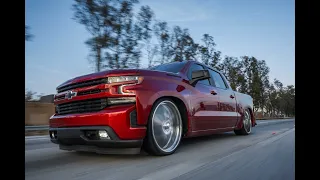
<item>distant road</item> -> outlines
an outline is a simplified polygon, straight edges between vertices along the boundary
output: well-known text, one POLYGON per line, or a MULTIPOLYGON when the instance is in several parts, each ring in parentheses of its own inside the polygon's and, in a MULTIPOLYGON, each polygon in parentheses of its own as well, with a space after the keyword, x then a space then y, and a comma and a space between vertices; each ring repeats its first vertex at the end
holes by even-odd
POLYGON ((294 156, 295 134, 294 119, 288 120, 268 120, 258 121, 258 125, 254 129, 252 134, 248 136, 237 136, 232 133, 227 133, 198 138, 184 139, 176 153, 170 156, 160 157, 150 156, 144 153, 140 155, 99 155, 91 153, 81 153, 60 151, 57 145, 51 143, 47 136, 38 136, 26 137, 25 166, 25 176, 27 180, 70 180, 132 180, 167 180, 171 179, 182 180, 265 180, 269 179, 274 180, 294 180, 295 162, 294 156))

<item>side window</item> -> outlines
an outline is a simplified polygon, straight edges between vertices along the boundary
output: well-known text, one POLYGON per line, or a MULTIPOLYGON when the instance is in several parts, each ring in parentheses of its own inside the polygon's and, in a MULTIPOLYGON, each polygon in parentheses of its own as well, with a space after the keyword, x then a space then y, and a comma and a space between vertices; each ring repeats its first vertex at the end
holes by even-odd
POLYGON ((220 74, 217 72, 210 69, 209 70, 209 71, 211 75, 216 87, 223 89, 227 89, 227 88, 224 81, 223 80, 220 74))
MULTIPOLYGON (((203 70, 204 70, 203 66, 202 66, 198 64, 192 64, 192 65, 189 69, 188 74, 188 78, 191 79, 192 71, 203 70)), ((208 79, 204 80, 202 80, 197 83, 199 83, 207 85, 211 85, 210 84, 208 79)))

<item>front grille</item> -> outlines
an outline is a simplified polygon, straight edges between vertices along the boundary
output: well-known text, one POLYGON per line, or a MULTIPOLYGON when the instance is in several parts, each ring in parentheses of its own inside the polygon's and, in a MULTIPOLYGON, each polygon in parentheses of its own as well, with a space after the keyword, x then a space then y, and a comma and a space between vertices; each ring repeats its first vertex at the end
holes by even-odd
POLYGON ((79 96, 85 95, 94 94, 102 92, 103 91, 99 89, 95 89, 93 90, 84 91, 78 92, 77 96, 78 95, 79 96))
POLYGON ((98 79, 86 81, 81 82, 77 83, 72 83, 74 84, 67 85, 57 88, 57 91, 58 93, 70 90, 77 88, 79 88, 91 86, 102 84, 106 84, 108 82, 107 79, 108 78, 101 78, 103 79, 98 79))
POLYGON ((61 115, 70 114, 81 113, 96 112, 106 108, 107 104, 107 98, 103 98, 99 99, 93 99, 78 101, 71 102, 60 104, 56 106, 57 114, 61 115))
MULTIPOLYGON (((92 94, 96 94, 102 92, 102 90, 98 89, 93 89, 95 90, 81 91, 77 93, 77 96, 80 96, 92 94)), ((56 97, 55 100, 64 100, 65 99, 65 95, 63 95, 56 97)))

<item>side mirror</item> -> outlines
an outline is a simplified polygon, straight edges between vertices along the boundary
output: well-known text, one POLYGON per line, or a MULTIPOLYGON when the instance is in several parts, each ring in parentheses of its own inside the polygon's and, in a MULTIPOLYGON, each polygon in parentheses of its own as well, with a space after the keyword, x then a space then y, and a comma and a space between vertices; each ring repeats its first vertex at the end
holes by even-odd
POLYGON ((196 70, 198 71, 193 71, 192 74, 191 80, 188 82, 193 86, 195 86, 197 82, 202 80, 209 79, 210 77, 209 71, 207 70, 196 70))

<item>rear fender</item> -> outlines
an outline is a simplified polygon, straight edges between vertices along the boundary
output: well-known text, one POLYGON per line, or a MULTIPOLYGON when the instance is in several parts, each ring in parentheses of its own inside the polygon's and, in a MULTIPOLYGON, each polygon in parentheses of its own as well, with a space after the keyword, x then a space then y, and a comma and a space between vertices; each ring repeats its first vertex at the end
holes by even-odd
POLYGON ((252 122, 252 126, 253 128, 256 124, 256 119, 255 119, 253 111, 251 107, 249 106, 245 106, 244 108, 239 106, 238 108, 238 112, 240 115, 238 118, 238 120, 235 126, 235 129, 241 129, 243 126, 244 113, 246 109, 249 109, 252 122))

